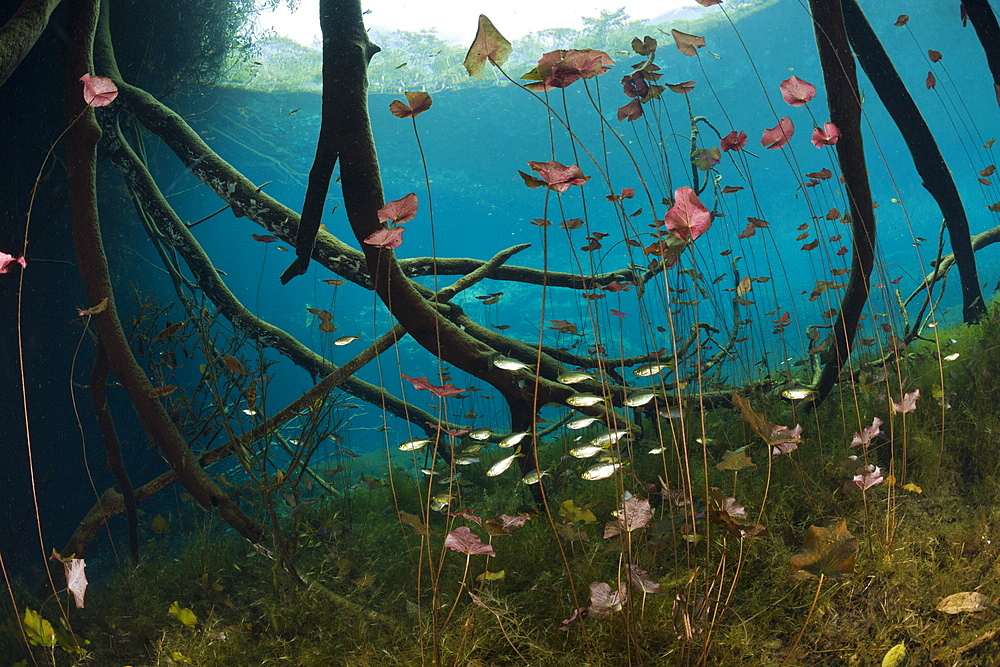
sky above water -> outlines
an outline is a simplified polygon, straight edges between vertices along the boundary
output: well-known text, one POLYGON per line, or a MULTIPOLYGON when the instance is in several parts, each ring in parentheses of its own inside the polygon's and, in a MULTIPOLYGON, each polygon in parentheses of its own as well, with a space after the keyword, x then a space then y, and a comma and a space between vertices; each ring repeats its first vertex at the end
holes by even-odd
MULTIPOLYGON (((475 35, 479 13, 486 13, 507 38, 515 39, 531 32, 558 27, 583 28, 582 16, 598 17, 602 9, 614 10, 623 6, 632 19, 654 19, 667 15, 676 18, 695 15, 697 11, 706 11, 693 0, 583 0, 572 2, 565 0, 541 3, 536 0, 506 0, 496 3, 461 3, 439 0, 363 0, 367 23, 371 28, 382 31, 404 30, 416 31, 434 28, 442 39, 458 45, 470 44, 475 35)), ((272 28, 280 35, 288 37, 308 46, 319 38, 318 13, 319 0, 301 0, 297 11, 291 12, 284 6, 260 16, 261 28, 272 28)))

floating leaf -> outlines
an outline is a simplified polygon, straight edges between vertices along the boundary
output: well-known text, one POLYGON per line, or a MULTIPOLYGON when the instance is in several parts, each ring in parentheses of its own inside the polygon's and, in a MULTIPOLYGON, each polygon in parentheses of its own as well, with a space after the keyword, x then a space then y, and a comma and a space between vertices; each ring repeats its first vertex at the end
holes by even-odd
POLYGON ((224 355, 223 361, 228 370, 235 374, 245 374, 245 369, 242 363, 236 358, 230 355, 224 355))
POLYGON ((480 15, 478 28, 476 36, 466 56, 463 64, 471 76, 481 79, 486 60, 489 60, 495 66, 502 66, 510 55, 512 48, 510 42, 503 37, 489 19, 484 15, 480 15))
POLYGON ((743 449, 736 451, 726 451, 721 460, 715 467, 719 470, 726 470, 737 471, 749 468, 754 468, 757 466, 752 461, 751 456, 750 458, 743 449))
POLYGON ((364 243, 382 248, 393 249, 398 248, 402 243, 402 235, 405 228, 400 226, 378 230, 364 239, 364 243))
POLYGON ((794 125, 790 118, 786 117, 782 117, 778 125, 763 132, 760 144, 768 149, 778 149, 786 145, 794 134, 794 125))
POLYGON ((906 667, 909 661, 909 657, 907 651, 905 643, 900 643, 890 648, 884 656, 881 662, 881 667, 906 667))
POLYGON ((115 100, 118 94, 118 89, 110 78, 96 76, 86 73, 78 79, 83 82, 84 86, 83 96, 86 103, 92 107, 103 107, 108 105, 115 100))
POLYGON ((453 396, 461 393, 465 390, 456 387, 450 383, 446 383, 442 385, 436 385, 430 384, 427 377, 423 377, 411 378, 405 374, 401 374, 402 378, 408 381, 418 390, 426 390, 436 396, 445 397, 453 396))
POLYGON ((791 106, 803 106, 814 98, 816 94, 816 89, 814 85, 793 75, 779 85, 783 100, 791 106))
POLYGON ((841 579, 853 574, 858 541, 848 530, 846 520, 840 519, 825 527, 813 525, 809 527, 802 549, 790 558, 789 565, 790 578, 794 581, 816 577, 823 575, 830 578, 841 579))
POLYGON ((712 220, 711 212, 701 202, 692 188, 684 186, 674 192, 674 204, 666 214, 665 223, 667 229, 679 239, 693 241, 710 228, 712 220))
POLYGON ((527 165, 543 178, 538 179, 519 171, 529 188, 534 188, 544 186, 556 192, 565 192, 573 185, 582 185, 591 178, 583 174, 579 166, 575 164, 567 166, 555 161, 542 162, 530 161, 527 165))
POLYGON ((646 526, 652 518, 653 515, 649 500, 633 496, 624 500, 619 507, 616 520, 606 523, 604 534, 604 539, 624 533, 628 533, 646 526))
POLYGON ((919 398, 920 394, 920 390, 918 389, 913 392, 904 394, 902 401, 898 403, 893 401, 892 404, 893 413, 910 413, 915 411, 916 407, 916 402, 919 398))
POLYGON ((747 142, 747 134, 742 130, 738 132, 734 130, 721 139, 720 148, 724 153, 733 150, 742 150, 745 146, 747 142))
POLYGON ((390 221, 397 225, 405 223, 413 219, 418 209, 418 200, 416 194, 411 192, 399 199, 388 202, 381 208, 377 212, 379 222, 382 223, 390 221))
POLYGON ((458 552, 470 555, 482 555, 495 556, 496 554, 491 545, 485 544, 481 541, 479 537, 466 526, 462 526, 449 532, 446 537, 444 542, 444 546, 458 552))
POLYGON ((936 606, 936 610, 949 614, 970 613, 982 611, 989 609, 987 596, 978 592, 960 592, 946 597, 936 606))
POLYGON ((688 34, 672 28, 671 33, 675 40, 677 50, 688 56, 697 56, 697 49, 706 46, 705 37, 688 34))
POLYGON ((410 526, 417 534, 424 536, 430 536, 430 529, 423 523, 420 517, 403 511, 399 511, 398 514, 401 522, 406 525, 410 526))
POLYGON ((197 619, 193 611, 189 608, 184 607, 182 608, 176 600, 170 606, 167 613, 183 624, 188 627, 192 627, 196 625, 197 619))
POLYGON ((405 92, 407 105, 397 99, 390 103, 390 112, 395 116, 401 118, 414 118, 421 113, 429 109, 432 104, 431 96, 426 92, 405 92))
POLYGON ((177 385, 169 384, 151 389, 147 394, 149 398, 160 398, 172 394, 180 388, 177 385))
POLYGON ((585 523, 593 523, 597 522, 597 517, 589 508, 589 506, 577 507, 572 499, 568 499, 560 504, 559 511, 559 515, 571 523, 581 521, 585 523))
POLYGON ((79 608, 84 608, 84 598, 88 582, 85 573, 85 569, 86 565, 84 559, 76 558, 71 558, 63 562, 68 590, 72 593, 76 607, 79 608))

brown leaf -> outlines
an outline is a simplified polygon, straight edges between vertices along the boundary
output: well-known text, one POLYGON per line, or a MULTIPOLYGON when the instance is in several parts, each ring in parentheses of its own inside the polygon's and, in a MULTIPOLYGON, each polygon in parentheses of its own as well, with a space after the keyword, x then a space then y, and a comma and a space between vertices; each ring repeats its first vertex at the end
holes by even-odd
POLYGON ((817 577, 821 575, 837 579, 841 579, 853 574, 857 549, 857 539, 848 531, 846 519, 838 519, 826 527, 813 525, 808 529, 802 549, 789 559, 789 568, 790 578, 794 581, 817 577))
POLYGON ((510 42, 503 37, 489 19, 484 15, 480 15, 477 34, 467 54, 463 64, 470 75, 478 78, 482 77, 485 64, 487 59, 496 66, 500 66, 505 63, 512 50, 510 42))
POLYGON ((401 522, 409 526, 418 534, 424 536, 430 536, 430 529, 423 523, 420 517, 403 511, 398 512, 401 522))

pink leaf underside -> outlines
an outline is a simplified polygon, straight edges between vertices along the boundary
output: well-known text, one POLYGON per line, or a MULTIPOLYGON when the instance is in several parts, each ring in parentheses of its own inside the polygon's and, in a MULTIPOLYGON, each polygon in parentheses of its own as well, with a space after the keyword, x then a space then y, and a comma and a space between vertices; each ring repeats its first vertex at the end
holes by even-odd
POLYGON ((617 117, 619 121, 627 119, 629 123, 643 116, 643 111, 640 100, 638 98, 634 98, 627 104, 617 109, 617 117))
POLYGON ((401 226, 378 230, 364 239, 364 243, 382 248, 393 249, 398 248, 402 243, 402 235, 405 228, 401 226))
POLYGON ((814 98, 816 94, 816 89, 814 85, 801 79, 793 75, 779 85, 783 100, 791 106, 803 106, 814 98))
POLYGON ((596 582, 590 584, 591 598, 591 602, 589 608, 589 615, 596 618, 602 618, 614 612, 620 611, 626 600, 627 594, 620 590, 612 590, 611 586, 604 582, 596 582))
POLYGON ((590 49, 580 50, 557 50, 544 54, 534 69, 522 78, 534 79, 538 82, 526 85, 530 89, 541 92, 557 88, 565 88, 580 78, 587 79, 600 75, 611 69, 615 64, 608 54, 602 51, 590 49))
POLYGON ((84 570, 86 566, 84 559, 73 558, 68 561, 64 561, 64 569, 67 582, 67 587, 72 594, 77 608, 84 608, 84 598, 88 583, 84 570))
POLYGON ((681 240, 695 240, 711 226, 711 213, 700 201, 692 188, 685 186, 675 190, 674 204, 666 215, 665 222, 668 230, 681 240))
POLYGON ((26 261, 23 256, 16 258, 9 254, 0 251, 0 274, 7 273, 10 269, 12 264, 19 264, 22 268, 26 267, 26 261))
POLYGON ((590 177, 584 176, 579 166, 575 164, 566 166, 556 161, 543 162, 531 161, 527 165, 541 176, 548 188, 557 192, 565 192, 573 185, 583 185, 590 177))
POLYGON ((865 428, 860 432, 855 434, 850 447, 862 446, 866 446, 876 437, 881 433, 880 427, 883 422, 879 417, 874 417, 871 426, 865 428))
POLYGON ((708 7, 716 5, 721 4, 723 0, 695 0, 700 6, 708 7))
POLYGON ((677 49, 682 53, 689 56, 697 56, 697 49, 705 46, 706 42, 704 37, 684 33, 672 28, 671 33, 675 40, 677 49))
POLYGON ((811 141, 815 147, 820 148, 824 146, 830 146, 834 145, 838 142, 841 135, 839 130, 835 124, 829 121, 824 123, 823 129, 815 128, 812 135, 811 141))
POLYGON ((89 106, 96 107, 101 107, 106 106, 115 100, 118 94, 118 89, 110 78, 105 77, 93 76, 88 73, 81 76, 79 80, 83 82, 84 86, 83 96, 85 101, 89 106))
POLYGON ((904 394, 902 401, 899 403, 893 402, 893 411, 897 413, 909 413, 915 411, 916 407, 916 402, 919 398, 920 394, 920 390, 918 389, 913 392, 904 394))
POLYGON ((401 374, 402 378, 408 381, 418 390, 426 390, 435 395, 441 397, 447 397, 457 395, 465 390, 456 387, 450 383, 446 383, 442 385, 434 385, 429 382, 427 377, 421 377, 411 378, 405 374, 401 374))
POLYGON ((747 134, 743 131, 738 131, 732 131, 723 138, 720 143, 720 148, 723 152, 727 152, 731 150, 742 150, 745 146, 747 142, 747 134))
POLYGON ((646 526, 653 517, 649 500, 633 497, 624 501, 618 510, 618 515, 616 521, 608 522, 605 527, 604 537, 606 538, 636 530, 646 526))
POLYGON ((849 491, 854 490, 863 491, 873 487, 883 482, 884 478, 879 467, 873 465, 869 465, 858 468, 853 478, 845 483, 843 487, 845 491, 849 491))
POLYGON ((776 127, 764 130, 761 140, 761 145, 769 149, 779 149, 786 145, 794 134, 794 125, 790 118, 786 117, 782 117, 776 127))
POLYGON ((392 220, 397 224, 403 224, 413 219, 417 211, 418 205, 417 196, 413 193, 409 193, 400 199, 388 202, 381 208, 378 211, 379 222, 385 222, 392 220))
POLYGON ((432 104, 431 96, 426 92, 405 92, 407 104, 395 99, 390 105, 390 110, 392 114, 400 118, 406 118, 415 117, 430 108, 432 104))
POLYGON ((633 564, 627 564, 626 571, 629 582, 635 590, 644 594, 659 594, 661 586, 661 584, 652 578, 648 572, 633 564))
POLYGON ((468 52, 463 64, 471 76, 481 78, 485 64, 487 60, 497 66, 504 65, 512 49, 510 42, 503 37, 489 19, 484 15, 480 15, 478 29, 475 39, 468 52))
POLYGON ((491 545, 484 544, 476 534, 471 531, 468 527, 463 526, 453 530, 447 534, 444 544, 444 546, 457 552, 464 553, 468 555, 483 555, 494 556, 496 555, 491 545))

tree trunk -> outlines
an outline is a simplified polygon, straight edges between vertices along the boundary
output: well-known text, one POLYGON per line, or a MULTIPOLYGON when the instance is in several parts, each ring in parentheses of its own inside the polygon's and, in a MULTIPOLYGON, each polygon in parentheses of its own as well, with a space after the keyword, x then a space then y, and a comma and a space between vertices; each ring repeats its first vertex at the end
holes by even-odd
POLYGON ((849 38, 859 62, 873 84, 878 95, 896 124, 910 152, 925 189, 933 196, 943 215, 960 276, 963 300, 963 318, 968 325, 977 321, 986 311, 981 291, 975 258, 971 243, 969 224, 962 201, 952 175, 929 128, 856 0, 843 0, 842 5, 849 38))

